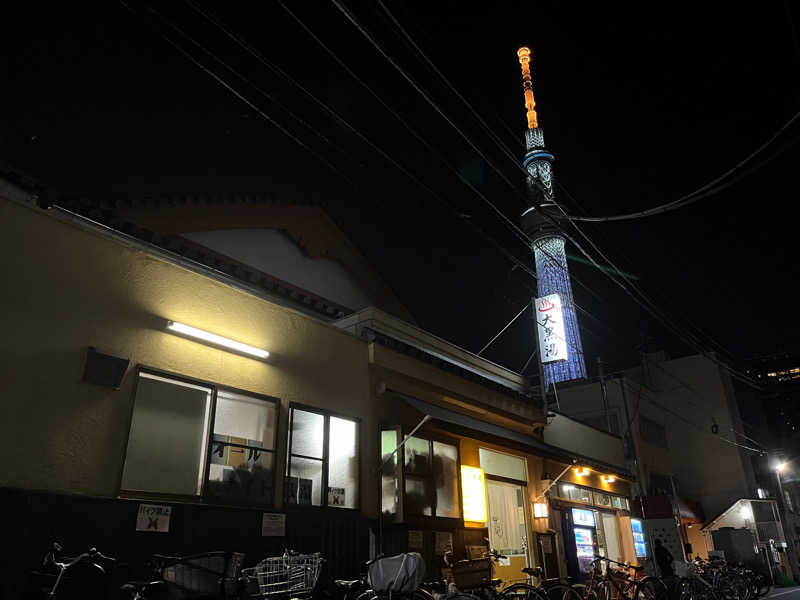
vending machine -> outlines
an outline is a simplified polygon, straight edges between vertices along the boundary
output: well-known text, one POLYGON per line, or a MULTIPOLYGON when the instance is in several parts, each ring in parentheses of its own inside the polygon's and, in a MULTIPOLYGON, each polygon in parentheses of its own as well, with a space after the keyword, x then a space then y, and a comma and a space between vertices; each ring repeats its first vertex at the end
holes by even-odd
POLYGON ((597 531, 594 511, 582 509, 572 508, 573 526, 573 530, 576 548, 576 552, 579 571, 584 574, 590 573, 591 567, 591 563, 599 552, 597 531))

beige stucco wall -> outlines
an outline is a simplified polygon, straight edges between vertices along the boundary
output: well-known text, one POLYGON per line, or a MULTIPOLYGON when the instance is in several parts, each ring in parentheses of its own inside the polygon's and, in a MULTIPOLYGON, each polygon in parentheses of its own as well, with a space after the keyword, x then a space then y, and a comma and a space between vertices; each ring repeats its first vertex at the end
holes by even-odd
MULTIPOLYGON (((132 366, 140 364, 281 399, 280 440, 285 440, 288 403, 295 402, 322 407, 361 419, 361 446, 367 456, 376 455, 377 419, 375 406, 369 399, 367 344, 345 332, 98 234, 0 198, 0 270, 5 278, 0 288, 0 329, 4 341, 0 346, 0 379, 3 397, 0 407, 1 486, 116 496, 132 410, 134 370, 129 368, 119 392, 81 382, 87 347, 130 359, 132 366), (256 361, 171 335, 162 330, 164 319, 176 320, 266 349, 272 353, 267 362, 256 361)), ((377 502, 366 462, 361 463, 361 505, 366 515, 375 516, 377 502)), ((285 465, 285 441, 278 444, 277 465, 285 465)), ((281 477, 275 494, 281 498, 281 477)))

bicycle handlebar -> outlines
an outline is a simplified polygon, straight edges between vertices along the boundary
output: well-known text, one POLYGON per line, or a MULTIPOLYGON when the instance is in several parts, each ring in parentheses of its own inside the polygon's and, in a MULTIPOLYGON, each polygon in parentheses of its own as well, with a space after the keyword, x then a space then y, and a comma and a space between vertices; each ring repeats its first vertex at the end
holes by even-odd
POLYGON ((645 568, 641 566, 632 565, 629 563, 624 563, 613 560, 603 556, 595 555, 593 562, 605 561, 611 563, 621 566, 627 569, 633 569, 639 571, 645 568))

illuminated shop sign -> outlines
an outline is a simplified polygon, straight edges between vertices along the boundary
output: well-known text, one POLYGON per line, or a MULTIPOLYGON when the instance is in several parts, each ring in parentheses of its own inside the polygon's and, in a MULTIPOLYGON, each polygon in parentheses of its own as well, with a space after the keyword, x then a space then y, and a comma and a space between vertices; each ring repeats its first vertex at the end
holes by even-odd
POLYGON ((542 364, 568 359, 568 352, 565 329, 562 311, 561 297, 556 293, 535 299, 535 316, 537 327, 541 360, 542 364))

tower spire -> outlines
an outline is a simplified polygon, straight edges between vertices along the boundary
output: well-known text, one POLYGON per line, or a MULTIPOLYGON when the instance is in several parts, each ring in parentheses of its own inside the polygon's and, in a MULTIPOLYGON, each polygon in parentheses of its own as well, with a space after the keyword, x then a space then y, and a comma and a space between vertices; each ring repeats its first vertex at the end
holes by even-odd
POLYGON ((530 68, 531 52, 529 48, 525 47, 521 47, 517 52, 522 72, 525 101, 525 105, 527 110, 527 115, 528 129, 537 129, 538 125, 537 114, 534 108, 535 102, 532 87, 532 80, 530 68))

